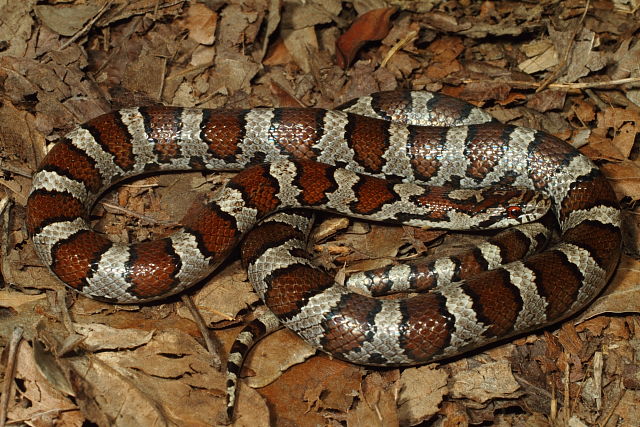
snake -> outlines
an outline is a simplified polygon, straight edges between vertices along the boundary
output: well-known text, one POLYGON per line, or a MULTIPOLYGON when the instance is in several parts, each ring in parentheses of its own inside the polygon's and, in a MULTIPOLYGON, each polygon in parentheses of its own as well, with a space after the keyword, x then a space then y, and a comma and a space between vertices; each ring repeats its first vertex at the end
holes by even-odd
POLYGON ((401 90, 367 95, 331 110, 315 108, 257 108, 242 110, 216 110, 157 106, 128 108, 101 115, 75 128, 52 147, 35 172, 26 210, 26 228, 40 259, 64 284, 86 296, 115 303, 139 303, 161 299, 185 290, 210 275, 247 235, 241 252, 253 286, 271 311, 246 327, 232 346, 228 364, 228 411, 231 415, 240 363, 254 339, 282 323, 312 345, 340 359, 372 366, 409 366, 448 358, 502 339, 553 324, 582 310, 603 288, 615 270, 621 252, 620 209, 614 191, 598 167, 571 145, 542 131, 497 122, 482 109, 439 93, 401 90), (500 228, 535 220, 549 210, 560 228, 557 240, 532 255, 530 248, 541 246, 539 225, 505 234, 463 256, 443 258, 424 267, 400 265, 352 276, 346 286, 310 263, 306 246, 310 218, 292 207, 330 211, 354 217, 416 226, 461 229, 500 228), (241 171, 207 202, 190 209, 180 228, 168 236, 133 244, 116 243, 92 228, 88 220, 91 208, 106 190, 127 178, 169 170, 241 171), (426 292, 392 299, 377 299, 373 295, 418 290, 426 292))

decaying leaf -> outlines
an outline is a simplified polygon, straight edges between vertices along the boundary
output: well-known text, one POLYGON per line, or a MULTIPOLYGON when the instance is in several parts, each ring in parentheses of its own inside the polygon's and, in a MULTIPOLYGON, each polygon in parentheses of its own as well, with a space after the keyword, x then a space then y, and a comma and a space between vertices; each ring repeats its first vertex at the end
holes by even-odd
POLYGON ((614 277, 607 287, 603 295, 596 300, 579 318, 583 320, 605 313, 640 313, 640 261, 624 255, 614 277))
POLYGON ((100 5, 92 2, 87 4, 81 4, 66 6, 67 7, 44 5, 38 5, 35 9, 42 22, 55 32, 65 36, 73 36, 93 17, 100 11, 100 5))
POLYGON ((390 19, 397 9, 394 7, 373 10, 366 13, 359 17, 341 37, 337 40, 336 45, 337 63, 341 68, 345 68, 349 66, 355 57, 359 49, 368 41, 381 40, 386 36, 391 26, 390 19))
POLYGON ((284 371, 292 366, 303 362, 316 353, 318 351, 302 340, 290 331, 283 329, 263 339, 249 355, 245 363, 245 369, 253 371, 256 374, 246 378, 246 383, 253 388, 258 388, 263 387, 271 383, 279 377, 284 371), (280 350, 284 348, 288 349, 285 352, 280 350))
POLYGON ((470 399, 479 403, 484 403, 490 399, 503 398, 514 398, 519 396, 518 390, 520 386, 511 373, 511 365, 506 361, 498 361, 500 362, 487 363, 475 369, 461 372, 457 374, 453 377, 453 384, 451 387, 451 393, 453 397, 470 399))
POLYGON ((400 422, 407 425, 415 425, 433 416, 438 410, 444 395, 448 394, 447 382, 448 374, 444 371, 430 365, 422 367, 405 369, 402 373, 399 381, 400 391, 398 398, 398 407, 400 422))
MULTIPOLYGON (((0 1, 0 210, 3 216, 0 243, 0 351, 14 327, 21 325, 27 338, 19 347, 15 382, 9 377, 8 424, 39 425, 220 425, 224 409, 225 377, 214 368, 201 333, 217 338, 226 350, 260 303, 235 254, 203 283, 188 291, 210 330, 201 331, 179 297, 152 304, 114 305, 67 293, 38 258, 24 228, 24 209, 33 171, 52 145, 76 125, 113 109, 155 104, 234 109, 281 106, 332 107, 379 90, 424 89, 451 94, 488 109, 499 121, 548 131, 569 142, 598 163, 624 205, 625 254, 609 286, 581 316, 501 345, 431 367, 384 369, 351 365, 318 353, 291 333, 281 330, 257 345, 241 375, 235 425, 453 425, 562 425, 633 425, 637 418, 637 402, 638 283, 640 172, 639 147, 640 116, 638 8, 635 0, 552 2, 476 2, 341 0, 163 1, 0 1)), ((441 231, 390 227, 319 214, 325 225, 316 232, 314 261, 339 278, 348 272, 396 263, 424 255, 449 254, 470 238, 441 231)), ((128 183, 101 199, 92 214, 97 229, 124 243, 168 234, 186 210, 186 196, 204 191, 204 182, 224 183, 222 176, 171 174, 128 183)))

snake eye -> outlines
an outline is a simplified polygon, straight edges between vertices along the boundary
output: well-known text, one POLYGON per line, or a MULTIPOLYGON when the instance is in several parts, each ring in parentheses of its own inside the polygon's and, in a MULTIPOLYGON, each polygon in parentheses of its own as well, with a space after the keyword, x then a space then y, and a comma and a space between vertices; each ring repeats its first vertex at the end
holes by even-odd
POLYGON ((508 206, 506 210, 508 218, 512 219, 516 219, 522 215, 522 208, 518 206, 508 206))

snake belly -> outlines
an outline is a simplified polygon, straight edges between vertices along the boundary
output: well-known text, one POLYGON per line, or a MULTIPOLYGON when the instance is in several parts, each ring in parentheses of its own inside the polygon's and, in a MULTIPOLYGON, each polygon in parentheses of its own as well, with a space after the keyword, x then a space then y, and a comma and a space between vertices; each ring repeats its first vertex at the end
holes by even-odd
MULTIPOLYGON (((361 98, 338 110, 270 108, 232 111, 161 107, 131 108, 103 115, 77 128, 52 148, 35 174, 27 208, 27 228, 40 258, 66 285, 90 297, 117 302, 144 302, 180 292, 210 274, 258 219, 282 207, 309 206, 374 219, 437 226, 453 218, 438 218, 422 223, 414 200, 422 194, 414 183, 470 189, 492 185, 525 187, 548 195, 561 232, 559 241, 544 251, 458 283, 442 284, 425 294, 409 298, 382 301, 343 290, 316 270, 308 269, 292 244, 289 260, 278 268, 264 262, 262 297, 280 320, 312 344, 349 361, 375 365, 412 365, 454 355, 504 337, 556 322, 583 308, 600 291, 615 269, 621 251, 620 212, 615 194, 597 166, 571 146, 544 132, 492 122, 482 111, 438 94, 393 91, 361 98), (126 178, 155 171, 186 169, 219 170, 244 170, 222 191, 223 197, 188 215, 186 226, 166 238, 130 245, 118 245, 91 229, 86 219, 90 207, 105 189, 126 178), (422 126, 393 121, 397 109, 409 109, 426 118, 422 126), (434 116, 429 108, 439 103, 443 105, 434 116), (390 178, 389 184, 369 177, 390 178)), ((454 217, 459 225, 469 221, 464 213, 454 217)))

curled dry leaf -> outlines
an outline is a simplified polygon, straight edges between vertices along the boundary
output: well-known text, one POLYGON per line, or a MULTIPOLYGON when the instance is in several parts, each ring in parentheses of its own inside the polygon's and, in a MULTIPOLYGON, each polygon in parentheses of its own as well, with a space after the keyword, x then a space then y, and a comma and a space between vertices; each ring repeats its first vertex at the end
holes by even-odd
POLYGON ((527 104, 528 107, 540 112, 545 112, 551 110, 561 110, 565 104, 566 92, 557 90, 546 90, 532 95, 527 104))
POLYGON ((358 17, 351 26, 336 42, 337 63, 341 68, 346 69, 351 63, 355 57, 359 49, 368 41, 381 40, 386 36, 391 27, 390 18, 398 8, 392 7, 372 10, 358 17))

